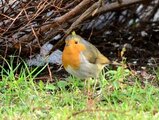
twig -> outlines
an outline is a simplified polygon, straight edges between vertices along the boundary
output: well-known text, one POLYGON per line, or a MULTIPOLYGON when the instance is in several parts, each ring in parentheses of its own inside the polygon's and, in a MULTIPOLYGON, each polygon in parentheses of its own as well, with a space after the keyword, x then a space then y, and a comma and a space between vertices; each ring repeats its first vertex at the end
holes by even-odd
MULTIPOLYGON (((50 30, 48 29, 54 28, 60 25, 65 22, 66 22, 79 14, 85 10, 87 6, 88 7, 91 3, 92 5, 92 0, 83 0, 82 2, 78 4, 75 8, 70 11, 62 16, 59 17, 55 19, 52 23, 52 24, 47 25, 43 26, 40 28, 40 32, 44 33, 48 31, 50 30)), ((20 42, 26 41, 30 41, 34 38, 32 34, 31 33, 28 35, 26 35, 19 39, 20 42)))
POLYGON ((103 112, 112 113, 113 112, 126 115, 129 115, 125 113, 130 111, 125 111, 123 112, 115 110, 110 110, 96 109, 85 109, 83 110, 82 110, 78 112, 73 113, 72 115, 68 116, 66 120, 69 120, 71 118, 83 113, 88 112, 103 112))
MULTIPOLYGON (((145 0, 132 0, 134 1, 130 0, 124 0, 121 2, 123 3, 119 5, 118 2, 113 3, 109 4, 107 4, 103 6, 100 8, 99 9, 93 16, 93 18, 95 14, 95 16, 103 13, 106 12, 117 9, 121 8, 120 9, 126 6, 129 7, 127 6, 142 2, 145 0)), ((95 9, 98 8, 99 2, 97 2, 95 3, 82 14, 70 27, 66 32, 66 34, 69 34, 72 30, 76 28, 77 26, 78 25, 83 22, 83 21, 88 19, 88 18, 92 17, 92 14, 95 9)), ((56 49, 54 48, 58 48, 56 47, 64 43, 63 39, 61 39, 52 49, 50 52, 51 53, 56 49)))
POLYGON ((23 8, 19 13, 14 19, 13 21, 10 25, 5 31, 6 32, 4 32, 0 35, 3 36, 12 26, 19 16, 22 14, 23 10, 23 8))

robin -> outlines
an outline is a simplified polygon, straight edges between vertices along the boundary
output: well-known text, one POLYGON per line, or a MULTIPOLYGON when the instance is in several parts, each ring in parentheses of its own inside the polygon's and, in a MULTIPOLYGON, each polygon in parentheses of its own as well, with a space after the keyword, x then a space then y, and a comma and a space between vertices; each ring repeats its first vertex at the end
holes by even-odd
POLYGON ((81 79, 96 78, 97 78, 102 69, 108 64, 110 63, 109 59, 102 54, 100 52, 96 47, 89 42, 83 39, 81 36, 77 35, 75 33, 73 34, 68 36, 65 40, 65 46, 62 55, 62 62, 64 67, 67 72, 81 79))

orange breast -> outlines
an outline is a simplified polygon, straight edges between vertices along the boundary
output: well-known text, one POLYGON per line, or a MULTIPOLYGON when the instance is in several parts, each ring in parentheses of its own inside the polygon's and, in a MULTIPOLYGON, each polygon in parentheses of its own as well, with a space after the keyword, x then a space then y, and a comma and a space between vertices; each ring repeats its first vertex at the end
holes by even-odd
POLYGON ((67 46, 65 46, 65 47, 62 54, 62 62, 64 66, 64 68, 68 68, 67 67, 69 64, 72 68, 77 69, 79 68, 80 64, 80 53, 85 49, 84 45, 80 44, 75 44, 71 45, 71 44, 67 46))

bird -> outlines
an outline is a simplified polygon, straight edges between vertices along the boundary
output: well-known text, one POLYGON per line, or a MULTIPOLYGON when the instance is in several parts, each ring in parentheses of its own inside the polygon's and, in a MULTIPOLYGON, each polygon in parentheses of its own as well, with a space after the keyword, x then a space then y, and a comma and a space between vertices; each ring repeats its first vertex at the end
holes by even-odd
POLYGON ((102 69, 107 65, 111 63, 109 59, 102 54, 95 46, 80 36, 72 32, 72 34, 68 35, 65 40, 65 45, 64 49, 62 53, 62 63, 66 71, 76 77, 82 79, 97 78, 102 69))

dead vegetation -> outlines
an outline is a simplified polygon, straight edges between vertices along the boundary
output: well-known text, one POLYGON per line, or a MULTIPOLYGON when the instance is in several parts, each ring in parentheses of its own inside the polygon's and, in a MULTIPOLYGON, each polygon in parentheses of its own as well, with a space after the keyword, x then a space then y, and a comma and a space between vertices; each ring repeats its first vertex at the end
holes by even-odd
MULTIPOLYGON (((48 41, 50 41, 56 36, 60 34, 61 38, 55 45, 52 50, 54 50, 63 44, 63 38, 69 34, 73 30, 77 31, 78 33, 88 37, 92 37, 95 39, 100 37, 99 41, 96 40, 93 42, 98 44, 100 40, 104 37, 107 39, 107 43, 102 41, 101 43, 106 44, 109 42, 114 43, 125 43, 122 41, 127 39, 127 42, 133 46, 138 45, 145 42, 152 43, 153 47, 158 51, 158 37, 159 25, 155 17, 157 13, 159 5, 159 0, 19 0, 21 1, 13 0, 0 0, 0 48, 1 46, 0 54, 6 57, 11 54, 15 54, 20 56, 27 57, 36 53, 38 53, 41 46, 48 41), (113 42, 109 37, 113 36, 113 42)), ((139 48, 134 47, 136 53, 139 48)), ((158 55, 158 53, 155 54, 158 55)))

